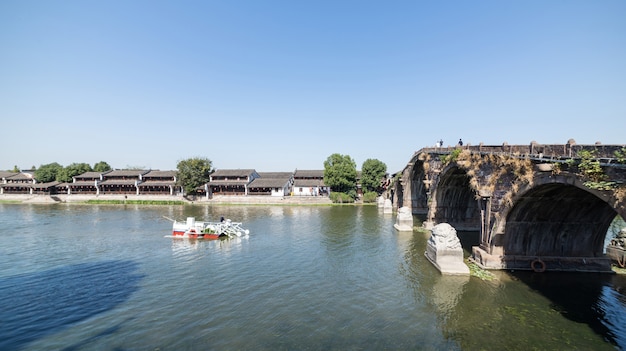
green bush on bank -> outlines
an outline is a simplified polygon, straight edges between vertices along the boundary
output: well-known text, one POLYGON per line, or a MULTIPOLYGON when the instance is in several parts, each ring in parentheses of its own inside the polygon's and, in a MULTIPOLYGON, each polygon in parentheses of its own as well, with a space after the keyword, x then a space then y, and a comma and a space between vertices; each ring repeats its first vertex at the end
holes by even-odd
POLYGON ((376 192, 365 192, 363 195, 363 203, 372 203, 376 202, 378 195, 376 192))
POLYGON ((341 192, 331 192, 329 197, 332 202, 335 203, 354 203, 354 198, 348 194, 341 192))

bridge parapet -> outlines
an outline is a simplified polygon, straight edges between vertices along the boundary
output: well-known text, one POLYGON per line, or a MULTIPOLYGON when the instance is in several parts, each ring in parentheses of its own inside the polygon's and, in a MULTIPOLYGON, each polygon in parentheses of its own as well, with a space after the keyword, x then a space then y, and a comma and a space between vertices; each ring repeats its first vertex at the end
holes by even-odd
POLYGON ((438 147, 429 147, 423 148, 415 152, 413 158, 420 153, 443 154, 449 154, 459 149, 463 150, 467 150, 473 153, 503 155, 548 160, 552 159, 557 160, 576 158, 580 158, 579 154, 582 151, 592 152, 595 158, 599 159, 611 164, 619 163, 619 159, 615 154, 621 152, 626 146, 624 145, 603 145, 599 144, 589 145, 549 144, 512 145, 505 144, 501 145, 473 145, 438 147))

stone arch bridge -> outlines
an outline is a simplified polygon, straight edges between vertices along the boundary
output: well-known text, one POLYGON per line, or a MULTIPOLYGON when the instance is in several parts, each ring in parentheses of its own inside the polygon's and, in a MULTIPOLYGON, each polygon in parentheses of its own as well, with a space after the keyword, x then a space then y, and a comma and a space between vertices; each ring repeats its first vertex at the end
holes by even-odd
POLYGON ((405 169, 396 175, 387 195, 392 201, 394 208, 408 207, 415 216, 421 218, 426 228, 446 221, 460 231, 479 232, 479 245, 472 247, 471 259, 484 268, 504 269, 611 272, 611 261, 604 253, 606 232, 617 215, 626 218, 626 145, 576 145, 571 139, 566 145, 541 145, 533 142, 529 145, 469 146, 446 148, 425 148, 415 152, 405 169))

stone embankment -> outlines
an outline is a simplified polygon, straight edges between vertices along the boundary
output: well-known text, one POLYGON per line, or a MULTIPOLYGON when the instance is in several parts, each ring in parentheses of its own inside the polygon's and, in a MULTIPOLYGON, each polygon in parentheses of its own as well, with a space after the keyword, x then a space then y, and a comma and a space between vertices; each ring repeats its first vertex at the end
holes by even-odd
POLYGON ((201 203, 220 204, 280 204, 303 205, 332 204, 331 200, 325 196, 287 196, 283 197, 261 196, 216 196, 209 200, 201 199, 195 202, 201 203))
POLYGON ((282 197, 260 196, 217 196, 211 199, 202 198, 198 198, 194 200, 179 196, 151 195, 79 195, 75 194, 71 195, 41 195, 19 194, 0 194, 0 202, 36 203, 41 204, 66 203, 79 203, 91 200, 101 200, 122 201, 126 200, 133 201, 182 201, 191 204, 205 204, 209 205, 230 204, 249 204, 288 205, 315 205, 332 204, 331 200, 327 197, 321 196, 290 196, 282 197))

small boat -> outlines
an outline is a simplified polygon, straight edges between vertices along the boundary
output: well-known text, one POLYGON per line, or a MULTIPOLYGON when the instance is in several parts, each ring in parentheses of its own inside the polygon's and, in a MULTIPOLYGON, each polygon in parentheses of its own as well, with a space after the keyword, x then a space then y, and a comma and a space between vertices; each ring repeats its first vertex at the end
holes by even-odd
POLYGON ((177 238, 208 239, 217 239, 221 237, 228 237, 228 238, 245 236, 249 234, 249 230, 242 228, 242 223, 238 222, 233 222, 229 219, 223 219, 218 222, 206 222, 196 221, 194 217, 188 217, 185 222, 173 220, 173 226, 172 237, 177 238))

